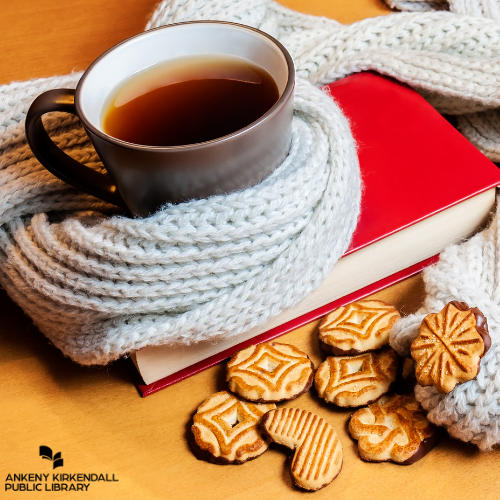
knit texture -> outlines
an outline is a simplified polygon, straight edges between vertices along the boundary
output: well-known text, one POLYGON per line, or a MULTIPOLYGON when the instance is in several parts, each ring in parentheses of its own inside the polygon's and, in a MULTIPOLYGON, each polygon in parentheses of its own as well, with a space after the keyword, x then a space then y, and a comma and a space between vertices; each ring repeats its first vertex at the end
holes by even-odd
POLYGON ((419 12, 437 10, 449 10, 454 13, 487 18, 500 22, 500 0, 385 0, 388 5, 392 8, 404 11, 408 11, 419 12))
MULTIPOLYGON (((187 344, 236 334, 262 323, 299 301, 319 285, 348 246, 358 215, 360 195, 359 172, 353 142, 347 123, 335 103, 316 87, 358 71, 373 69, 412 85, 441 111, 458 115, 475 114, 483 127, 480 137, 492 151, 497 137, 483 117, 500 106, 500 26, 491 20, 443 12, 403 13, 361 21, 346 27, 332 20, 296 13, 269 0, 171 0, 160 3, 147 28, 188 20, 215 19, 239 22, 257 27, 277 37, 291 52, 298 74, 291 154, 275 173, 259 185, 237 193, 167 207, 149 218, 133 220, 110 215, 111 206, 71 189, 46 171, 32 156, 24 136, 24 115, 35 96, 50 88, 75 87, 81 73, 0 86, 0 281, 13 299, 19 303, 45 335, 66 354, 82 364, 105 363, 129 351, 156 344, 187 344)), ((96 169, 103 169, 83 130, 74 119, 54 113, 45 120, 55 142, 80 161, 96 169)))
MULTIPOLYGON (((426 289, 426 298, 423 306, 417 313, 402 319, 391 332, 391 344, 400 354, 409 357, 411 344, 419 334, 421 322, 427 314, 439 312, 451 300, 465 301, 471 306, 478 307, 487 318, 493 345, 481 361, 481 369, 476 379, 460 384, 448 394, 439 393, 434 387, 415 386, 415 396, 428 412, 428 419, 438 425, 445 426, 450 434, 456 438, 476 444, 481 450, 489 450, 500 443, 500 229, 499 225, 500 207, 489 227, 466 242, 459 245, 451 245, 441 255, 438 263, 424 271, 423 276, 426 289)), ((500 162, 500 111, 493 109, 483 112, 464 114, 457 117, 459 129, 487 156, 494 161, 500 162)), ((390 6, 401 10, 426 11, 436 9, 448 8, 453 12, 492 19, 500 23, 500 2, 496 0, 451 0, 447 2, 386 0, 390 6)), ((468 43, 475 43, 472 37, 468 43)))
POLYGON ((389 7, 403 11, 418 12, 427 12, 435 10, 449 10, 449 5, 448 0, 384 0, 389 7))
MULTIPOLYGON (((300 78, 296 87, 292 145, 288 157, 275 172, 258 185, 239 192, 167 207, 147 219, 111 218, 79 209, 104 208, 105 204, 75 192, 49 174, 32 157, 24 140, 3 154, 4 168, 1 172, 3 224, 0 231, 1 282, 8 292, 33 319, 38 326, 62 351, 81 363, 104 363, 124 353, 147 345, 163 343, 190 343, 238 333, 261 323, 296 303, 317 287, 346 249, 357 220, 360 198, 359 169, 353 141, 347 122, 331 98, 300 78)), ((68 148, 80 161, 96 163, 97 159, 82 129, 70 130, 55 121, 56 142, 68 148)))
MULTIPOLYGON (((500 162, 500 109, 494 109, 482 112, 463 114, 454 110, 448 110, 452 114, 457 114, 457 126, 461 133, 481 151, 494 162, 500 162)), ((500 24, 500 0, 384 0, 391 7, 402 11, 421 12, 427 12, 437 10, 448 10, 458 14, 491 19, 500 24)), ((477 43, 482 44, 471 32, 471 37, 461 43, 468 43, 471 49, 477 43)), ((494 92, 498 97, 499 93, 498 88, 494 92)), ((444 106, 441 112, 447 112, 444 106)), ((434 104, 439 106, 434 97, 434 104)), ((482 57, 477 62, 483 62, 482 57)), ((498 65, 494 71, 498 72, 498 65)), ((483 51, 479 50, 478 55, 483 51)))
POLYGON ((441 255, 438 264, 425 270, 423 275, 426 289, 426 298, 423 306, 417 313, 402 319, 391 332, 391 344, 401 355, 410 356, 410 344, 418 336, 421 323, 426 314, 439 312, 447 303, 453 300, 466 301, 470 306, 478 307, 486 316, 493 345, 481 361, 480 371, 476 379, 458 385, 448 394, 441 394, 433 387, 416 386, 415 395, 425 409, 429 410, 428 417, 434 423, 445 426, 452 436, 477 444, 481 449, 486 450, 500 443, 500 244, 499 210, 488 228, 461 245, 450 245, 441 255))

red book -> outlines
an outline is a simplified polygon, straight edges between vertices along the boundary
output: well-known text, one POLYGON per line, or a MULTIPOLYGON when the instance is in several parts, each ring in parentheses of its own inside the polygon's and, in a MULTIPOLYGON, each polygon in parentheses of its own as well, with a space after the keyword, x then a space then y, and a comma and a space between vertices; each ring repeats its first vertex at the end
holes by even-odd
POLYGON ((500 184, 500 170, 474 147, 415 91, 391 79, 372 73, 358 73, 326 86, 349 120, 357 143, 363 188, 360 218, 349 248, 322 285, 299 304, 281 314, 265 325, 218 344, 202 343, 191 347, 174 348, 163 346, 146 348, 131 355, 145 383, 137 385, 142 395, 146 396, 222 361, 247 345, 270 340, 318 318, 339 306, 362 298, 421 271, 424 267, 436 261, 438 255, 447 244, 468 237, 486 223, 495 201, 495 187, 500 184))

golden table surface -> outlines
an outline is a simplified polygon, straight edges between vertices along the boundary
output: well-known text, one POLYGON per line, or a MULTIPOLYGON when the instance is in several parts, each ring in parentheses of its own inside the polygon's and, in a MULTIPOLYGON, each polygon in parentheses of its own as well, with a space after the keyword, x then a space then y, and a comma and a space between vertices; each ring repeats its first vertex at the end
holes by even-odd
MULTIPOLYGON (((292 489, 285 452, 274 447, 258 459, 241 466, 217 466, 196 460, 188 449, 186 438, 190 417, 200 403, 213 392, 225 389, 224 366, 219 365, 145 399, 139 397, 126 364, 119 362, 103 368, 86 368, 76 365, 51 346, 4 292, 0 292, 0 361, 2 381, 0 392, 0 498, 25 498, 218 499, 302 498, 308 494, 292 489), (46 491, 43 483, 41 492, 4 491, 10 474, 50 474, 47 484, 51 489, 52 474, 97 474, 110 481, 92 481, 85 492, 46 491), (51 463, 37 455, 41 444, 63 454, 64 466, 53 470, 51 463)), ((2 21, 0 84, 85 69, 94 58, 118 41, 142 30, 155 5, 156 0, 18 0, 14 2, 2 2, 0 17, 2 21)), ((439 499, 467 500, 500 498, 500 451, 481 453, 476 447, 453 440, 444 434, 437 448, 413 466, 403 467, 388 463, 370 464, 361 461, 344 427, 351 411, 338 411, 323 403, 311 392, 290 404, 317 412, 335 426, 344 446, 343 472, 330 486, 314 494, 314 498, 357 499, 439 499)), ((304 12, 331 17, 345 23, 390 12, 380 0, 282 0, 283 4, 304 12)), ((419 276, 376 294, 407 313, 417 308, 423 292, 419 276)), ((282 337, 283 341, 292 343, 308 352, 316 365, 322 358, 315 338, 316 322, 282 337)))

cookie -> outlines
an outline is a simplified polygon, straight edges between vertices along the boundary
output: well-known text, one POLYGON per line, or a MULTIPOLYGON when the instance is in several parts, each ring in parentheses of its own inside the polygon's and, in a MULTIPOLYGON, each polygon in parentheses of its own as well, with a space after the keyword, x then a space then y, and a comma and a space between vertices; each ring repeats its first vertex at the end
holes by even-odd
POLYGON ((255 404, 243 401, 226 391, 222 391, 213 395, 201 404, 193 418, 192 433, 190 443, 193 453, 200 459, 219 464, 241 464, 249 460, 257 458, 268 449, 268 440, 262 436, 259 425, 264 414, 268 411, 277 407, 273 404, 255 404))
POLYGON ((297 486, 306 490, 319 490, 333 481, 341 471, 343 456, 342 445, 333 427, 322 418, 308 411, 295 408, 282 408, 266 413, 262 421, 263 432, 271 441, 295 450, 291 463, 291 475, 294 482, 297 486))
POLYGON ((274 342, 248 347, 238 352, 232 357, 227 366, 227 374, 226 379, 229 384, 230 390, 248 400, 256 402, 275 402, 293 399, 309 389, 312 384, 314 367, 308 356, 294 346, 274 342))
POLYGON ((355 356, 328 357, 318 368, 315 375, 314 384, 319 396, 326 401, 342 407, 358 407, 372 402, 385 393, 389 391, 391 385, 396 379, 399 363, 399 359, 393 348, 386 348, 380 351, 371 352, 355 356))
POLYGON ((491 339, 488 332, 487 320, 478 308, 470 308, 466 303, 454 301, 447 304, 439 313, 427 315, 422 322, 419 335, 413 342, 411 346, 411 356, 416 362, 416 376, 418 383, 422 386, 434 386, 440 393, 450 393, 457 384, 473 379, 477 376, 480 368, 480 360, 488 350, 491 345, 491 339))
POLYGON ((351 417, 349 424, 349 431, 352 437, 358 441, 359 456, 364 460, 375 462, 390 461, 403 465, 408 465, 417 461, 427 454, 437 443, 438 434, 437 427, 428 421, 420 405, 415 399, 413 395, 399 395, 393 394, 382 396, 379 400, 365 408, 356 411, 351 417))
POLYGON ((324 317, 319 326, 319 339, 321 347, 327 352, 337 356, 348 355, 354 355, 378 349, 389 343, 389 337, 390 331, 396 322, 401 318, 399 312, 392 306, 380 300, 362 300, 339 308, 324 317))

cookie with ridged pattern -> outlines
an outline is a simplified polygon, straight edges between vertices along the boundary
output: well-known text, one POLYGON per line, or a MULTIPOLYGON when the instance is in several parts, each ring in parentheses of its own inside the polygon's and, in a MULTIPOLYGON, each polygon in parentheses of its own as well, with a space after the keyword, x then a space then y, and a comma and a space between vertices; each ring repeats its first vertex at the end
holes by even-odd
POLYGON ((413 342, 411 346, 411 355, 417 364, 415 372, 418 383, 422 386, 434 386, 440 393, 449 393, 459 384, 474 379, 479 372, 481 359, 491 346, 491 338, 489 334, 487 320, 481 311, 475 307, 470 308, 466 302, 451 301, 439 313, 427 315, 422 322, 419 335, 413 342))
POLYGON ((294 482, 300 488, 311 491, 316 491, 328 485, 337 477, 341 470, 343 459, 343 452, 340 440, 333 427, 321 417, 309 411, 296 408, 281 408, 267 413, 262 420, 263 433, 273 442, 283 445, 295 451, 291 463, 290 473, 294 482))

